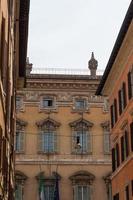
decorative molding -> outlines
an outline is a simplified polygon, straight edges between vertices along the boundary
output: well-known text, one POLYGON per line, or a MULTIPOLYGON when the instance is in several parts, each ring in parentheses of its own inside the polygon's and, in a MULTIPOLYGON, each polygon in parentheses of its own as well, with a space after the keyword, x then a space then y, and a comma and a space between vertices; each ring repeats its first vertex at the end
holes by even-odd
POLYGON ((89 128, 93 126, 93 123, 82 118, 79 119, 73 122, 69 123, 69 125, 73 128, 78 128, 76 129, 85 128, 83 127, 89 128))
POLYGON ((55 121, 55 120, 52 119, 48 117, 48 118, 41 120, 37 122, 36 123, 37 126, 41 129, 55 129, 59 127, 60 125, 60 123, 55 121))
POLYGON ((20 131, 24 130, 25 126, 27 126, 28 123, 27 122, 22 120, 18 118, 16 120, 16 130, 22 130, 20 131))
POLYGON ((95 177, 94 175, 87 171, 80 171, 73 174, 73 175, 68 178, 72 181, 73 186, 74 185, 83 184, 87 184, 92 185, 93 181, 94 181, 95 177))

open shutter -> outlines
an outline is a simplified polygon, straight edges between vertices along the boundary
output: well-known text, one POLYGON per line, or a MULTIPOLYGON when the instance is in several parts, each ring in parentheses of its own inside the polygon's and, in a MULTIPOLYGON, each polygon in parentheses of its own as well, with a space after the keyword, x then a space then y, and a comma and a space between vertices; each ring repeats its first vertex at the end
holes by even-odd
POLYGON ((130 125, 130 133, 131 145, 131 151, 133 151, 133 121, 130 125))
POLYGON ((92 153, 92 134, 89 132, 91 131, 87 132, 87 141, 88 141, 87 145, 88 153, 92 154, 90 153, 92 153))
POLYGON ((104 153, 110 153, 110 135, 109 131, 104 131, 104 153))

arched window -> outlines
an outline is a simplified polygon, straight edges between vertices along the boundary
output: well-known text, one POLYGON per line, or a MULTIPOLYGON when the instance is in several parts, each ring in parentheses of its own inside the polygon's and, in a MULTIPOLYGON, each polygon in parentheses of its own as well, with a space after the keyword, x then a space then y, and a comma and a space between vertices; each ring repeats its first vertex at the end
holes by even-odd
POLYGON ((55 121, 50 118, 47 118, 47 119, 37 122, 37 125, 39 129, 38 142, 38 152, 41 153, 56 153, 58 150, 58 142, 57 131, 60 125, 61 124, 55 121))
POLYGON ((16 128, 15 143, 15 149, 16 153, 23 153, 24 152, 25 140, 25 127, 27 124, 28 123, 22 120, 18 119, 17 118, 16 124, 16 128))
POLYGON ((90 132, 92 125, 93 127, 93 123, 90 122, 82 118, 78 120, 71 123, 70 122, 70 126, 72 130, 72 153, 81 154, 91 154, 92 152, 92 137, 91 130, 90 132))
POLYGON ((24 191, 24 184, 27 178, 27 176, 23 173, 19 171, 16 171, 15 174, 15 200, 25 200, 23 199, 24 191))
POLYGON ((88 200, 86 199, 92 200, 92 185, 95 178, 96 177, 92 174, 86 171, 80 171, 78 172, 77 172, 71 176, 70 177, 71 182, 72 180, 73 190, 73 199, 76 200, 88 200))

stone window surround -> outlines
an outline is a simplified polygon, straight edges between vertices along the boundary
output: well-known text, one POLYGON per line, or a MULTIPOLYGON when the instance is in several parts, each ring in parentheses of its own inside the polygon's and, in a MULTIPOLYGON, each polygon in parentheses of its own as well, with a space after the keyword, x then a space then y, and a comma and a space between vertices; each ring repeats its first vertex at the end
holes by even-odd
POLYGON ((82 95, 80 96, 79 94, 78 96, 74 96, 73 99, 73 105, 72 110, 75 112, 89 112, 88 98, 88 97, 82 95), (86 105, 84 106, 86 107, 79 109, 81 108, 76 108, 76 101, 80 100, 78 101, 83 100, 84 100, 86 105))
POLYGON ((54 95, 48 94, 44 94, 46 95, 40 95, 40 101, 39 108, 40 113, 41 112, 45 111, 43 112, 48 111, 46 112, 53 111, 57 111, 57 102, 56 104, 57 97, 54 95), (53 101, 53 106, 45 107, 43 105, 43 100, 46 99, 52 99, 53 101))

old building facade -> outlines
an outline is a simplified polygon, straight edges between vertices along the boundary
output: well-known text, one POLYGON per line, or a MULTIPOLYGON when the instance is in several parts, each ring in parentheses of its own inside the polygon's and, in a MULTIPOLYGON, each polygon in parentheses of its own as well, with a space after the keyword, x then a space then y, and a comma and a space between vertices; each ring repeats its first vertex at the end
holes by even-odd
POLYGON ((94 95, 99 83, 101 76, 96 75, 97 63, 93 54, 89 63, 89 67, 92 75, 43 74, 36 74, 30 73, 32 65, 28 63, 27 66, 27 71, 26 88, 22 88, 20 84, 17 91, 17 97, 16 101, 17 107, 17 118, 15 144, 16 156, 15 163, 16 161, 16 199, 26 200, 30 199, 35 200, 41 198, 52 200, 55 195, 57 200, 60 195, 60 200, 85 200, 89 199, 99 200, 99 196, 104 200, 111 199, 110 175, 111 169, 110 146, 110 136, 108 110, 108 103, 106 98, 98 97, 94 95))
POLYGON ((110 111, 111 129, 112 155, 112 168, 113 172, 111 177, 112 181, 112 186, 113 200, 126 200, 133 199, 133 2, 132 0, 128 10, 117 39, 111 55, 104 74, 97 92, 97 94, 101 94, 109 96, 110 111))
POLYGON ((10 200, 14 199, 14 144, 15 122, 15 93, 17 78, 21 77, 24 81, 25 65, 26 61, 27 41, 27 36, 28 24, 29 2, 28 0, 21 1, 21 2, 14 0, 0 0, 0 199, 5 200, 9 199, 10 200), (22 30, 24 26, 26 30, 22 30), (25 21, 23 19, 25 15, 25 21), (21 49, 23 49, 23 55, 21 49))

